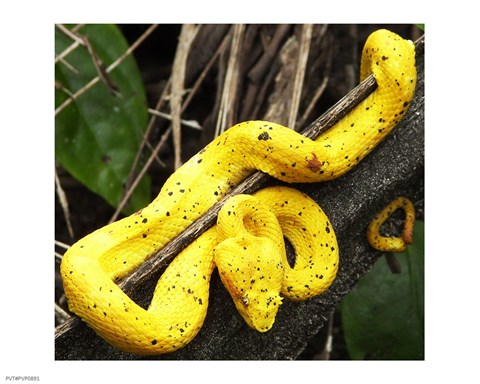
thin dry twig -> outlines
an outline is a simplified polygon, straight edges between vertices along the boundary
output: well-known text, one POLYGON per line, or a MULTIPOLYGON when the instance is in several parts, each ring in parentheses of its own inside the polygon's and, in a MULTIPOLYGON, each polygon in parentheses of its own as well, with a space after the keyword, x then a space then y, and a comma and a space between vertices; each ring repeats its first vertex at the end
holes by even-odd
MULTIPOLYGON (((165 168, 167 167, 166 163, 160 159, 159 155, 158 154, 155 156, 155 160, 161 167, 165 168)), ((146 143, 146 147, 152 152, 154 151, 154 147, 148 140, 146 143)))
MULTIPOLYGON (((56 61, 58 61, 63 64, 63 65, 73 73, 76 75, 80 74, 79 73, 79 70, 78 70, 64 58, 59 58, 61 59, 57 60, 57 55, 56 57, 56 61)), ((70 97, 72 94, 69 90, 68 92, 66 92, 70 97)))
POLYGON ((99 77, 113 95, 118 95, 119 93, 118 89, 108 75, 105 69, 105 67, 101 59, 98 57, 93 48, 88 37, 89 36, 83 36, 82 39, 84 41, 85 45, 94 65, 99 77))
POLYGON ((68 320, 71 316, 56 303, 55 304, 55 315, 59 322, 62 322, 68 320))
POLYGON ((332 351, 333 341, 333 332, 334 314, 334 310, 330 315, 328 319, 327 328, 327 335, 325 340, 324 349, 313 357, 314 360, 330 360, 330 356, 332 351))
MULTIPOLYGON (((241 120, 245 119, 249 116, 256 115, 256 109, 260 106, 265 94, 266 93, 261 91, 268 86, 273 76, 272 71, 272 66, 275 60, 278 50, 290 31, 291 25, 282 24, 277 26, 270 41, 265 43, 263 53, 254 66, 249 71, 247 75, 248 81, 246 90, 243 99, 241 111, 239 115, 241 120)), ((264 34, 260 34, 261 38, 264 34)))
POLYGON ((55 245, 65 249, 69 249, 70 247, 71 246, 58 240, 54 240, 55 245))
POLYGON ((71 31, 62 24, 55 24, 56 27, 66 35, 71 38, 74 42, 79 44, 80 45, 84 45, 85 43, 76 33, 81 25, 76 25, 71 31))
POLYGON ((233 28, 233 34, 231 48, 222 93, 220 108, 215 131, 215 137, 223 133, 226 128, 232 124, 232 115, 234 110, 233 106, 237 89, 238 81, 238 63, 239 65, 238 55, 241 50, 241 45, 243 38, 245 28, 245 24, 236 24, 233 28))
POLYGON ((61 185, 56 169, 55 170, 55 181, 56 191, 59 198, 59 202, 60 202, 67 226, 67 229, 71 239, 74 239, 74 233, 70 218, 70 214, 67 197, 61 185))
POLYGON ((182 98, 185 92, 184 86, 186 65, 191 45, 200 27, 197 25, 187 24, 182 26, 182 28, 176 53, 173 64, 172 81, 172 90, 170 98, 173 131, 174 153, 174 166, 176 170, 182 165, 181 156, 181 112, 182 98))
POLYGON ((74 50, 80 46, 81 46, 85 45, 84 41, 73 32, 68 29, 61 24, 56 24, 55 26, 66 35, 72 39, 73 43, 63 51, 55 57, 55 64, 59 61, 61 61, 69 54, 74 50))
POLYGON ((288 122, 288 126, 295 130, 295 123, 297 119, 304 79, 311 41, 313 26, 312 24, 305 24, 302 29, 301 41, 300 45, 298 62, 296 70, 294 82, 292 99, 290 107, 288 122))
MULTIPOLYGON (((328 84, 329 80, 329 76, 331 65, 331 58, 333 50, 332 49, 332 45, 329 45, 327 53, 328 59, 326 60, 325 71, 324 69, 325 76, 324 76, 320 85, 316 90, 314 94, 302 115, 300 119, 298 119, 297 124, 299 127, 304 126, 308 118, 311 114, 315 106, 320 98, 323 94, 328 84)), ((320 34, 321 38, 324 37, 328 27, 327 25, 323 25, 320 34)))
MULTIPOLYGON (((190 120, 180 119, 180 123, 185 126, 195 129, 200 130, 202 129, 202 126, 195 120, 190 120)), ((154 109, 149 108, 148 111, 149 113, 163 118, 172 121, 173 119, 172 115, 158 111, 154 109)))
POLYGON ((60 82, 56 81, 55 82, 55 88, 59 90, 68 94, 68 95, 72 95, 71 91, 64 87, 60 82))
POLYGON ((323 94, 328 84, 329 80, 329 76, 325 75, 320 85, 316 90, 314 94, 307 107, 302 115, 302 116, 297 122, 298 126, 302 126, 306 123, 305 122, 308 117, 312 112, 316 104, 320 98, 323 94))
POLYGON ((60 253, 55 251, 54 254, 55 260, 57 263, 61 263, 62 259, 63 259, 63 255, 60 253))
POLYGON ((290 30, 292 26, 284 24, 285 25, 278 25, 276 28, 272 38, 266 45, 263 54, 257 62, 253 67, 248 73, 249 80, 253 83, 259 83, 260 81, 265 75, 271 66, 272 62, 275 58, 281 44, 290 30))
MULTIPOLYGON (((105 72, 109 73, 124 61, 147 37, 157 28, 158 24, 152 24, 125 52, 125 53, 118 58, 110 65, 106 68, 105 72)), ((60 112, 86 92, 90 89, 101 80, 98 75, 88 83, 74 94, 63 102, 60 106, 56 108, 55 113, 56 117, 60 112)))

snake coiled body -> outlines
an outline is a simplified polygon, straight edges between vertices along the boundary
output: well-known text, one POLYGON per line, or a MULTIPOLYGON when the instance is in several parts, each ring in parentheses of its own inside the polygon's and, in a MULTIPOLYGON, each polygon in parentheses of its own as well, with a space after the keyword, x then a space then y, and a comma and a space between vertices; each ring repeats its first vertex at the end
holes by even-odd
POLYGON ((141 354, 155 354, 171 352, 191 341, 203 324, 208 303, 209 283, 213 268, 218 265, 221 278, 240 312, 250 326, 260 331, 270 329, 283 298, 303 300, 319 294, 328 288, 334 280, 338 266, 338 247, 332 226, 325 214, 311 199, 289 188, 275 187, 258 192, 255 196, 241 196, 227 202, 219 215, 219 226, 211 228, 177 256, 161 277, 148 310, 140 308, 114 283, 127 275, 191 224, 250 174, 259 169, 284 182, 317 182, 331 180, 344 174, 358 163, 388 134, 404 115, 414 94, 416 76, 413 44, 388 31, 379 30, 367 39, 362 58, 361 79, 373 73, 378 85, 376 90, 343 119, 325 134, 313 141, 281 125, 265 121, 247 121, 232 127, 187 162, 170 177, 152 203, 137 213, 99 229, 74 244, 65 254, 60 268, 70 310, 79 316, 108 342, 125 351, 141 354), (292 269, 286 260, 283 242, 284 235, 293 243, 296 253, 296 264, 292 269))

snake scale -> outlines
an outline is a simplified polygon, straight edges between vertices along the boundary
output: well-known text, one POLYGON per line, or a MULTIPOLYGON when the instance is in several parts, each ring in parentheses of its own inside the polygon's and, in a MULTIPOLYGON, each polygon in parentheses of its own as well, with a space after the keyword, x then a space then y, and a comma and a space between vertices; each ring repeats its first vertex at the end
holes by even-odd
POLYGON ((194 338, 202 326, 207 311, 210 277, 215 266, 241 315, 249 326, 263 333, 270 329, 283 299, 304 300, 324 292, 334 281, 338 267, 338 246, 332 225, 320 207, 307 196, 289 187, 269 187, 252 195, 239 195, 228 200, 220 212, 216 226, 208 230, 175 258, 158 281, 150 306, 146 311, 133 301, 115 284, 190 225, 233 188, 258 169, 284 182, 311 183, 332 180, 348 172, 381 142, 403 117, 414 94, 416 79, 414 44, 387 30, 378 30, 370 35, 363 50, 360 76, 362 80, 373 73, 378 85, 375 91, 330 130, 313 141, 286 127, 267 121, 248 121, 235 125, 213 141, 176 171, 166 182, 157 197, 141 211, 97 230, 75 243, 64 255, 61 266, 61 273, 70 310, 81 318, 108 342, 122 350, 137 354, 150 355, 172 352, 184 346, 194 338), (296 254, 295 266, 290 267, 285 255, 284 236, 292 243, 296 254))

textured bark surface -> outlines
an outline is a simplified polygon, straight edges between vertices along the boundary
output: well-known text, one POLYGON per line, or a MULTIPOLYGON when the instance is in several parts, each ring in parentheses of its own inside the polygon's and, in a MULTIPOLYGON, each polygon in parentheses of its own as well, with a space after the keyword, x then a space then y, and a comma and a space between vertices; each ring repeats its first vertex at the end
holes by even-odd
MULTIPOLYGON (((340 267, 336 280, 327 292, 314 299, 299 303, 286 302, 282 305, 272 330, 263 334, 254 331, 246 326, 215 272, 212 279, 211 294, 208 314, 204 325, 197 337, 183 349, 174 353, 147 359, 220 359, 224 360, 233 359, 296 359, 307 343, 324 325, 334 307, 352 290, 359 279, 368 272, 380 255, 368 245, 365 234, 366 228, 375 213, 382 209, 392 198, 403 194, 413 200, 419 217, 423 217, 424 191, 424 73, 423 48, 417 52, 417 67, 418 75, 416 95, 405 118, 386 139, 367 158, 348 174, 334 181, 315 184, 300 184, 295 187, 311 196, 326 212, 335 229, 340 249, 340 267)), ((70 329, 55 340, 55 358, 59 360, 108 359, 137 360, 146 358, 121 352, 110 346, 80 321, 75 321, 70 329)), ((146 304, 160 274, 156 274, 139 289, 135 290, 132 297, 141 304, 146 304)))

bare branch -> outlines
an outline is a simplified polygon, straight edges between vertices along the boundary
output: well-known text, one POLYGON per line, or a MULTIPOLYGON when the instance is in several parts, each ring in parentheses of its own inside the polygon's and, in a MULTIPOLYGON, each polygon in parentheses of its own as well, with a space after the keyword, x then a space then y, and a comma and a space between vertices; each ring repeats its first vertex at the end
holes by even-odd
POLYGON ((185 73, 187 60, 191 45, 200 27, 196 25, 187 24, 182 27, 177 50, 173 64, 172 81, 172 92, 170 98, 170 104, 171 108, 173 132, 175 160, 175 170, 181 166, 181 111, 182 99, 185 91, 184 89, 185 73))
POLYGON ((313 26, 312 24, 307 24, 303 26, 297 66, 294 80, 292 101, 290 107, 288 122, 288 126, 294 129, 296 124, 301 95, 303 87, 304 77, 309 53, 312 34, 313 26))
POLYGON ((221 102, 215 133, 215 137, 223 133, 232 120, 233 104, 235 97, 237 87, 238 73, 238 55, 241 50, 240 47, 242 43, 245 26, 244 24, 236 24, 233 28, 233 34, 231 48, 222 93, 221 102))
POLYGON ((62 187, 56 170, 55 171, 55 182, 56 190, 64 215, 67 226, 68 232, 72 240, 73 239, 76 238, 75 237, 73 229, 70 218, 70 212, 66 195, 62 187))

